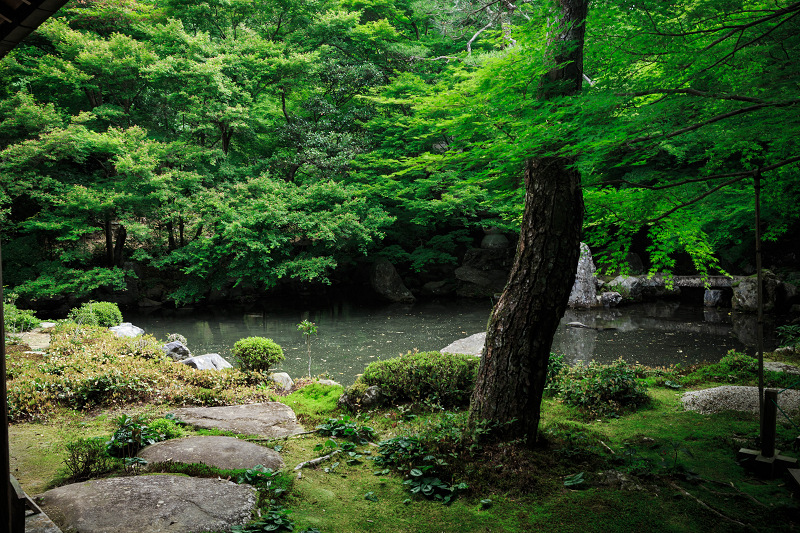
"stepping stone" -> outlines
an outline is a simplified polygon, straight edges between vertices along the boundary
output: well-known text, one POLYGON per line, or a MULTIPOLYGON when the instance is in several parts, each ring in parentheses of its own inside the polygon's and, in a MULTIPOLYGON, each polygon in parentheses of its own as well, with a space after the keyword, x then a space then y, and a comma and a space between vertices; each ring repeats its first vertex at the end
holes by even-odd
POLYGON ((225 430, 241 434, 258 435, 268 438, 277 438, 302 433, 305 429, 298 423, 293 410, 284 404, 277 402, 267 402, 265 403, 216 407, 206 407, 180 408, 173 411, 177 418, 186 423, 200 428, 225 430))
POLYGON ((257 465, 261 465, 276 470, 283 468, 284 463, 280 456, 275 450, 239 439, 233 437, 215 436, 199 436, 168 440, 151 445, 140 451, 137 455, 151 463, 172 461, 189 464, 194 463, 201 463, 223 469, 250 469, 257 465))
POLYGON ((207 531, 229 531, 233 525, 243 525, 249 521, 257 504, 257 492, 249 485, 238 485, 226 480, 169 475, 147 475, 95 480, 56 488, 43 494, 41 498, 42 509, 65 531, 78 531, 82 533, 191 533, 207 531))

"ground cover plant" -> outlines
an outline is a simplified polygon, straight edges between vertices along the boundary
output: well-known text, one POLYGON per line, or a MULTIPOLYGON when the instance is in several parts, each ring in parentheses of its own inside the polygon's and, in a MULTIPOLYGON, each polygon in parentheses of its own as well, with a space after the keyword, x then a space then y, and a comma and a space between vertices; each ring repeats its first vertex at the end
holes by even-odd
MULTIPOLYGON (((261 516, 240 531, 403 531, 588 531, 619 532, 637 530, 682 531, 783 531, 800 524, 796 502, 782 480, 760 480, 734 461, 739 446, 754 447, 759 428, 755 415, 740 413, 702 415, 680 409, 680 392, 664 384, 681 378, 674 372, 616 365, 607 376, 648 383, 647 403, 623 409, 623 416, 588 417, 582 404, 567 402, 555 395, 545 398, 539 443, 493 441, 491 427, 470 427, 465 409, 444 409, 427 402, 381 408, 355 416, 340 413, 336 400, 343 388, 313 383, 278 399, 303 413, 308 434, 270 441, 252 440, 278 450, 288 466, 280 474, 261 468, 225 472, 202 465, 142 464, 129 456, 128 464, 109 455, 108 444, 121 429, 120 441, 135 436, 131 426, 138 424, 140 437, 164 438, 207 433, 180 425, 167 416, 168 403, 142 403, 124 412, 75 410, 56 405, 50 419, 11 425, 12 452, 25 484, 43 488, 77 479, 109 475, 134 475, 144 471, 220 477, 258 486, 261 516), (294 466, 321 456, 323 460, 294 471, 294 466), (70 471, 60 462, 66 459, 74 466, 70 471)), ((790 450, 795 434, 790 425, 778 427, 778 448, 790 450)), ((715 385, 713 379, 697 382, 696 386, 715 385)))

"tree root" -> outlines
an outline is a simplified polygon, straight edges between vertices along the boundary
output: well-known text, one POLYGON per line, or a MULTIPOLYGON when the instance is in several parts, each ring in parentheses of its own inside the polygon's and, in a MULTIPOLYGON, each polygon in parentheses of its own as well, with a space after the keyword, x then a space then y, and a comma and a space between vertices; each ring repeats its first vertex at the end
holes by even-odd
POLYGON ((742 527, 747 527, 747 525, 729 517, 725 515, 714 509, 704 502, 690 493, 673 482, 669 480, 668 484, 685 496, 689 497, 697 502, 697 503, 717 516, 725 520, 736 524, 742 527))

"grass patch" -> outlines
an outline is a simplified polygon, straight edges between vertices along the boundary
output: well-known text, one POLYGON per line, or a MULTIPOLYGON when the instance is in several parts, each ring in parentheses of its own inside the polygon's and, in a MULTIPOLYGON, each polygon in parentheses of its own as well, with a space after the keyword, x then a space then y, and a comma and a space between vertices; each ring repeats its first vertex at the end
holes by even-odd
POLYGON ((331 415, 337 408, 337 402, 344 390, 342 386, 324 385, 312 382, 312 383, 280 399, 284 403, 293 409, 299 420, 305 427, 312 428, 321 423, 331 415))

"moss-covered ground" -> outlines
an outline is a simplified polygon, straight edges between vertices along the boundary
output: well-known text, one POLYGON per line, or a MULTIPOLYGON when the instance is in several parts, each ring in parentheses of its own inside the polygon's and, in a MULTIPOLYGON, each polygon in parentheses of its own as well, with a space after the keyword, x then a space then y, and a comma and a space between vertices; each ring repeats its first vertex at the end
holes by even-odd
MULTIPOLYGON (((445 411, 432 404, 384 408, 352 417, 347 422, 372 427, 376 433, 374 441, 343 450, 344 438, 334 437, 340 454, 318 465, 294 471, 295 464, 326 454, 330 437, 314 433, 268 442, 253 440, 279 450, 287 465, 281 482, 288 490, 276 501, 294 522, 296 532, 314 528, 325 533, 371 532, 587 532, 673 531, 677 532, 794 531, 800 527, 797 497, 785 479, 762 480, 736 463, 736 451, 742 447, 756 448, 757 416, 732 412, 707 415, 682 410, 679 391, 662 384, 663 380, 651 380, 649 404, 623 416, 595 419, 554 399, 544 400, 538 444, 475 442, 466 428, 466 411, 445 411), (376 463, 379 441, 393 437, 417 435, 446 465, 439 470, 448 483, 464 482, 469 486, 449 505, 410 494, 401 473, 376 463)), ((59 407, 44 421, 14 423, 10 428, 12 471, 29 493, 35 494, 68 481, 63 466, 66 444, 79 438, 110 435, 115 429, 114 419, 122 412, 154 419, 169 411, 170 406, 140 403, 133 407, 80 411, 59 407)), ((289 395, 276 398, 293 408, 309 431, 331 418, 347 416, 336 407, 342 388, 311 384, 289 395)), ((793 456, 792 442, 800 433, 791 423, 779 423, 778 447, 793 456)), ((693 387, 714 386, 714 382, 693 382, 693 387)), ((263 499, 264 511, 271 506, 267 497, 263 499)))

